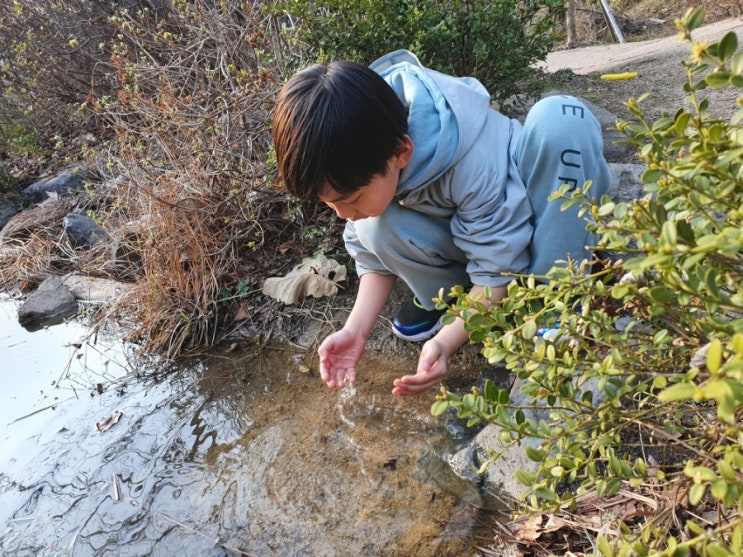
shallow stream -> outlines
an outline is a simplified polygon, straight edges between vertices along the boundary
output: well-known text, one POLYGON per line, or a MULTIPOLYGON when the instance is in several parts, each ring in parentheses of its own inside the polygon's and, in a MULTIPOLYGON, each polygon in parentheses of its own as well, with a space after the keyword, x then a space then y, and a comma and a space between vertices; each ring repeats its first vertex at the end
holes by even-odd
POLYGON ((137 361, 117 339, 91 334, 84 324, 73 322, 30 333, 17 325, 15 302, 0 302, 0 426, 0 554, 18 556, 188 555, 315 556, 470 556, 491 545, 495 509, 473 485, 454 476, 445 460, 456 444, 444 422, 429 415, 434 394, 400 399, 389 395, 392 379, 406 372, 409 363, 367 353, 355 392, 325 389, 312 367, 312 356, 288 347, 233 346, 167 372, 137 361))

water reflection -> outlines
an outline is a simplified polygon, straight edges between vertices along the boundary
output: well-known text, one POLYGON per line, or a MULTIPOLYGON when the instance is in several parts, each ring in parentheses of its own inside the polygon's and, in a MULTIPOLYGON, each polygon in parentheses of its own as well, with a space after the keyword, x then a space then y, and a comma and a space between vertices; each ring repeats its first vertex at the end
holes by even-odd
POLYGON ((6 331, 13 328, 1 314, 3 355, 20 346, 38 356, 3 372, 3 383, 12 374, 16 406, 10 413, 4 408, 3 452, 0 458, 0 553, 4 555, 276 555, 473 555, 474 543, 488 544, 488 524, 480 521, 484 503, 472 487, 455 477, 444 463, 444 454, 453 448, 446 428, 428 413, 432 397, 400 399, 388 395, 392 379, 400 375, 406 363, 367 357, 354 396, 342 396, 325 388, 314 373, 303 373, 311 364, 302 353, 278 349, 259 351, 248 347, 213 355, 156 381, 155 376, 121 365, 114 374, 109 363, 105 388, 98 394, 96 367, 118 359, 113 348, 69 339, 62 328, 19 341, 6 331), (72 359, 87 364, 67 369, 71 351, 41 360, 64 343, 81 345, 72 351, 72 359), (102 432, 95 423, 120 411, 119 421, 102 432), (21 378, 40 377, 46 394, 37 397, 38 384, 28 388, 21 378))

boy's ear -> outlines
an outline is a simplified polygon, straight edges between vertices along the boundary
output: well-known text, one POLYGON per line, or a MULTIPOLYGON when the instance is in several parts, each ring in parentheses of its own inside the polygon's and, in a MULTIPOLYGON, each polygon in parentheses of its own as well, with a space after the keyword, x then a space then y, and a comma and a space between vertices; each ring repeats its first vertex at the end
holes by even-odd
POLYGON ((395 157, 395 163, 398 169, 403 169, 407 165, 411 158, 414 150, 414 146, 412 140, 408 134, 405 134, 398 147, 395 157))

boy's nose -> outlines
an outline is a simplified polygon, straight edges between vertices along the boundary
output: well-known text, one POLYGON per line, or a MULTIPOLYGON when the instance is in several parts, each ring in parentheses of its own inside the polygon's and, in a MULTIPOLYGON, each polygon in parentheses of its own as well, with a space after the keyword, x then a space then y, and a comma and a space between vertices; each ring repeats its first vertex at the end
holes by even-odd
POLYGON ((346 220, 352 220, 355 212, 353 209, 347 208, 341 208, 331 203, 326 204, 331 207, 336 213, 339 218, 346 220))
POLYGON ((338 212, 339 217, 345 220, 354 221, 361 220, 367 216, 354 210, 348 210, 342 215, 338 212))

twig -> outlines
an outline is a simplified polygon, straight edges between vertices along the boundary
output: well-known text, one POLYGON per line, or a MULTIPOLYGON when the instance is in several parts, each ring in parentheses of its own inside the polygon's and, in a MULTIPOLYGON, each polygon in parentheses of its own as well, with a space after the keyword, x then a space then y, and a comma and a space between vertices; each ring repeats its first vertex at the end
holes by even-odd
POLYGON ((77 398, 77 396, 73 396, 66 399, 61 400, 49 405, 31 412, 25 415, 19 417, 13 420, 6 425, 9 425, 15 423, 47 410, 52 409, 59 405, 63 403, 77 398))

